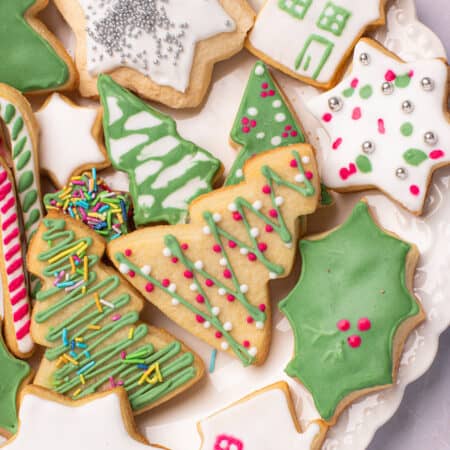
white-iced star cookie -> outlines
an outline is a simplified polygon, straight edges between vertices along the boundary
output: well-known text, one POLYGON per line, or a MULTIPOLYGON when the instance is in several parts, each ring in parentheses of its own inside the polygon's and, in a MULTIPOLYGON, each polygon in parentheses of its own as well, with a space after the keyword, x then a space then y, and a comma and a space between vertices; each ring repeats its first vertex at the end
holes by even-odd
POLYGON ((447 64, 438 59, 404 63, 375 42, 364 38, 356 46, 351 73, 335 88, 311 100, 308 106, 327 131, 331 141, 323 148, 322 161, 323 182, 329 187, 338 191, 353 191, 377 187, 414 214, 422 213, 429 183, 434 170, 450 163, 450 129, 447 108, 447 64))
POLYGON ((96 83, 97 76, 102 73, 108 73, 120 84, 137 92, 142 96, 177 108, 197 106, 205 95, 209 84, 214 63, 230 57, 242 49, 246 34, 253 24, 254 14, 245 0, 144 0, 113 0, 106 2, 94 0, 56 0, 56 5, 77 35, 77 67, 80 74, 80 91, 83 96, 93 96, 97 94, 96 83))
POLYGON ((71 177, 93 167, 104 168, 110 165, 106 155, 102 140, 101 115, 98 108, 82 107, 75 104, 65 97, 58 94, 53 94, 36 114, 41 133, 40 140, 40 165, 42 170, 47 173, 58 189, 65 185, 71 177))
POLYGON ((5 448, 9 450, 41 449, 56 450, 63 448, 67 450, 156 450, 156 447, 148 445, 147 441, 136 430, 130 408, 126 398, 125 391, 120 388, 93 396, 88 399, 74 402, 37 386, 27 386, 23 392, 20 407, 19 418, 20 424, 18 434, 5 444, 5 448))

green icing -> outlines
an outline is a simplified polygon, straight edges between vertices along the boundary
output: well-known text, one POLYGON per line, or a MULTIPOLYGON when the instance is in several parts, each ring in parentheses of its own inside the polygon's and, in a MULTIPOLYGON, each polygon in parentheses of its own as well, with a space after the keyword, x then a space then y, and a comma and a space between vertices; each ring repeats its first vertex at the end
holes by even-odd
POLYGON ((295 355, 285 371, 291 376, 298 378, 311 393, 320 415, 327 421, 332 418, 340 401, 354 392, 362 389, 380 387, 392 383, 393 361, 393 341, 398 327, 407 319, 419 314, 419 308, 414 296, 407 290, 405 266, 410 245, 382 231, 371 218, 367 204, 361 201, 354 209, 350 217, 341 227, 318 240, 301 240, 302 270, 299 282, 293 290, 279 305, 290 321, 295 337, 295 355), (370 319, 370 329, 363 331, 358 330, 358 321, 363 318, 370 319), (360 346, 351 347, 348 342, 349 336, 359 336, 362 340, 360 346), (348 331, 340 331, 336 324, 342 320, 348 320, 350 324, 348 331))
POLYGON ((347 98, 349 98, 353 96, 355 92, 355 89, 351 87, 346 89, 343 92, 343 96, 347 98))
POLYGON ((399 75, 395 78, 395 83, 396 87, 400 88, 404 88, 408 87, 411 81, 411 77, 409 73, 405 73, 407 74, 399 75))
POLYGON ((428 159, 428 155, 423 151, 419 149, 410 148, 403 155, 404 160, 409 164, 413 166, 418 166, 423 162, 428 159))
POLYGON ((18 190, 19 194, 24 192, 28 190, 30 188, 34 181, 34 176, 32 172, 30 171, 26 171, 21 174, 19 178, 18 185, 18 190))
POLYGON ((368 99, 372 96, 373 92, 373 90, 371 86, 370 85, 366 85, 361 88, 359 93, 361 98, 364 99, 368 99))
POLYGON ((242 147, 225 181, 225 185, 232 185, 243 181, 243 175, 242 171, 244 163, 252 156, 271 149, 292 144, 306 142, 302 132, 265 64, 259 61, 253 67, 230 135, 233 141, 242 147), (276 120, 283 116, 284 120, 276 120))
POLYGON ((356 159, 356 164, 359 170, 364 173, 368 173, 372 171, 372 165, 369 158, 367 156, 363 155, 359 155, 356 159))
POLYGON ((188 204, 196 197, 211 190, 212 184, 221 166, 220 162, 209 153, 192 143, 181 138, 177 132, 175 122, 169 117, 157 111, 117 84, 108 75, 101 75, 98 80, 98 88, 104 109, 104 128, 106 145, 111 162, 115 168, 128 174, 130 181, 130 193, 134 202, 134 219, 137 226, 162 221, 173 224, 184 222, 187 217, 188 204))
POLYGON ((157 351, 152 344, 142 342, 150 333, 148 326, 139 322, 139 312, 129 310, 130 293, 116 294, 116 289, 122 284, 119 275, 111 274, 103 277, 95 270, 100 261, 98 256, 87 253, 94 241, 89 237, 76 239, 73 231, 67 228, 65 220, 44 219, 45 230, 39 238, 46 243, 47 249, 38 254, 38 260, 47 263, 41 274, 45 278, 55 278, 55 284, 37 294, 36 302, 48 306, 38 310, 33 319, 38 324, 43 324, 68 308, 73 312, 55 326, 49 328, 45 338, 56 346, 46 351, 45 356, 49 361, 65 361, 52 372, 53 388, 56 392, 78 399, 110 386, 113 380, 123 386, 127 392, 133 409, 139 410, 167 395, 196 377, 193 354, 183 352, 180 342, 174 341, 157 351), (158 363, 163 380, 155 384, 138 382, 149 366, 158 363), (81 260, 74 273, 70 260, 76 254, 81 260), (57 282, 62 271, 70 274, 68 281, 64 278, 57 282), (78 286, 67 292, 66 282, 78 286), (87 276, 85 279, 84 264, 85 256, 88 264, 87 276), (100 310, 96 301, 96 293, 99 300, 104 302, 100 310), (76 303, 82 303, 77 310, 72 308, 76 303), (63 360, 67 354, 73 360, 63 360), (131 327, 135 332, 129 334, 131 327), (83 385, 80 375, 85 379, 83 385), (116 337, 119 332, 123 337, 116 337))
POLYGON ((61 59, 49 43, 26 22, 24 15, 27 10, 35 4, 35 0, 0 1, 0 16, 2 20, 0 27, 0 53, 2 61, 0 65, 0 82, 8 84, 23 92, 55 88, 66 83, 69 77, 69 70, 63 59, 61 59))
POLYGON ((413 133, 413 126, 411 122, 406 122, 401 125, 400 130, 401 134, 405 137, 410 137, 413 133))
POLYGON ((17 411, 17 398, 20 386, 30 373, 30 366, 25 362, 14 358, 7 350, 2 337, 0 336, 0 406, 0 430, 6 431, 9 434, 15 434, 18 428, 17 411))

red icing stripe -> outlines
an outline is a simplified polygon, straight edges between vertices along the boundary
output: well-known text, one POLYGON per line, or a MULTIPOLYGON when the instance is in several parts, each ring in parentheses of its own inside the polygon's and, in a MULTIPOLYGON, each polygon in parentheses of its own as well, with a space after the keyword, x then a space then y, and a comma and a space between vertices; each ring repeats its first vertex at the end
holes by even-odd
POLYGON ((3 201, 6 196, 10 193, 11 193, 12 187, 11 183, 9 181, 8 184, 5 185, 0 188, 0 201, 3 201))
POLYGON ((8 261, 19 252, 21 251, 21 247, 20 244, 17 244, 12 247, 12 249, 11 247, 5 255, 6 262, 7 261, 8 261))
POLYGON ((12 262, 7 268, 7 274, 10 275, 16 271, 16 270, 22 266, 22 259, 20 258, 12 262))
POLYGON ((17 214, 14 213, 7 219, 2 223, 2 230, 5 231, 9 226, 17 221, 17 214))
POLYGON ((5 245, 7 245, 15 238, 19 236, 19 230, 20 229, 16 228, 6 236, 3 241, 5 245))
POLYGON ((18 293, 11 297, 11 303, 13 306, 19 302, 27 297, 27 290, 24 288, 18 292, 18 293))
POLYGON ((0 186, 7 178, 7 173, 6 171, 2 171, 1 173, 0 171, 0 186))
POLYGON ((29 334, 30 330, 30 321, 26 321, 28 322, 16 332, 16 336, 19 341, 29 334))
POLYGON ((26 303, 13 313, 13 318, 15 322, 20 320, 22 319, 28 314, 29 310, 29 305, 26 303))
POLYGON ((16 290, 20 287, 21 287, 24 282, 25 278, 23 274, 21 274, 18 276, 9 283, 8 286, 9 291, 12 292, 16 290))
POLYGON ((15 201, 14 197, 11 197, 7 202, 1 209, 1 212, 4 214, 8 212, 9 210, 10 209, 15 206, 15 201))

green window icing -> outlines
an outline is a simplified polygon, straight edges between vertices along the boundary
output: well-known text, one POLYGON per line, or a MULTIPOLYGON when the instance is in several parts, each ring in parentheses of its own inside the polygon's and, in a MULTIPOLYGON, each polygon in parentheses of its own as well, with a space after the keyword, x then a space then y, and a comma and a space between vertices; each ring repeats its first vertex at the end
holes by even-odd
POLYGON ((303 20, 312 4, 314 0, 278 0, 278 4, 279 8, 291 15, 293 17, 297 19, 303 20))
POLYGON ((329 32, 333 34, 338 37, 342 35, 348 21, 352 15, 352 13, 346 9, 339 6, 332 2, 328 2, 318 20, 316 25, 321 29, 329 32))
POLYGON ((23 92, 53 88, 63 85, 67 82, 69 75, 68 67, 47 41, 28 24, 24 17, 27 10, 35 4, 35 0, 0 1, 0 16, 2 20, 0 28, 0 53, 2 61, 0 68, 0 81, 14 87, 23 92))
POLYGON ((98 81, 98 87, 104 109, 104 125, 106 145, 111 162, 116 169, 128 173, 130 181, 130 191, 134 204, 134 219, 137 226, 157 222, 167 222, 173 224, 184 222, 187 216, 188 204, 196 197, 211 190, 214 181, 221 167, 221 163, 208 152, 181 138, 177 132, 175 122, 169 117, 157 111, 117 84, 109 76, 101 75, 98 81))

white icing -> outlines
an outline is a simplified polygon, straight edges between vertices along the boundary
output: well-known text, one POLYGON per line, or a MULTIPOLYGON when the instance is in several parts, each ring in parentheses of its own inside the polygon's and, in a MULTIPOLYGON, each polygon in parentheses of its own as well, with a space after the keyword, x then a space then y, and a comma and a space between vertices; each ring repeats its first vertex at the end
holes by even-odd
POLYGON ((316 423, 311 423, 303 434, 298 433, 294 425, 284 392, 280 389, 270 389, 263 392, 222 411, 200 422, 200 426, 203 437, 201 450, 211 450, 217 448, 230 449, 232 444, 239 449, 237 442, 241 443, 243 450, 311 450, 314 439, 320 434, 320 426, 316 423), (220 435, 235 439, 234 443, 225 439, 219 441, 220 435), (255 417, 255 411, 259 412, 257 422, 251 420, 255 417), (219 447, 222 441, 223 447, 219 447))
POLYGON ((107 102, 109 113, 109 125, 113 124, 122 118, 123 114, 121 109, 118 104, 118 101, 116 97, 109 97, 107 98, 107 102))
POLYGON ((40 164, 41 168, 53 174, 60 187, 65 185, 74 171, 85 164, 96 164, 105 162, 105 158, 92 134, 92 129, 97 118, 98 110, 93 108, 75 107, 69 104, 58 94, 53 94, 44 108, 35 113, 41 131, 40 142, 40 164))
POLYGON ((156 160, 152 160, 154 161, 149 161, 139 166, 135 170, 135 175, 136 183, 139 184, 143 183, 147 178, 153 175, 159 171, 163 167, 163 162, 156 160))
POLYGON ((249 36, 249 40, 252 46, 286 68, 308 78, 313 78, 324 52, 325 47, 317 41, 312 41, 304 56, 303 63, 297 70, 295 67, 296 61, 307 43, 310 36, 315 35, 327 40, 333 46, 330 54, 321 71, 315 78, 318 82, 326 83, 332 80, 339 65, 352 44, 369 24, 377 20, 380 15, 380 0, 367 0, 363 1, 347 0, 340 0, 334 4, 352 12, 341 35, 337 36, 331 32, 318 28, 317 23, 329 0, 314 0, 303 19, 296 18, 278 6, 279 0, 268 0, 258 16, 254 27, 249 36), (309 67, 305 68, 305 61, 311 57, 309 67))
POLYGON ((207 189, 208 185, 206 182, 199 177, 190 180, 183 186, 179 189, 170 194, 166 197, 162 203, 162 207, 167 208, 186 209, 188 204, 187 199, 190 199, 196 196, 197 193, 202 190, 207 189))
POLYGON ((18 434, 5 448, 9 450, 41 449, 54 450, 82 450, 156 450, 154 446, 149 446, 132 439, 128 433, 123 422, 120 399, 116 393, 112 392, 108 395, 79 406, 68 406, 39 397, 33 394, 26 394, 21 403, 19 415, 20 427, 18 434))
MULTIPOLYGON (((124 56, 119 52, 115 52, 111 55, 106 52, 102 45, 94 40, 90 34, 86 32, 87 62, 87 69, 91 75, 95 76, 101 73, 106 73, 123 66, 135 69, 149 77, 158 84, 170 86, 183 93, 189 86, 191 70, 197 43, 224 32, 231 32, 235 30, 235 24, 222 7, 218 0, 171 0, 167 1, 157 0, 156 4, 158 8, 164 7, 170 20, 176 24, 176 28, 185 33, 181 39, 183 50, 174 64, 172 58, 158 59, 159 63, 154 63, 157 56, 157 44, 152 34, 163 40, 167 31, 162 28, 156 27, 154 32, 148 33, 142 31, 138 39, 130 41, 132 47, 125 50, 128 56, 124 56), (182 29, 178 26, 185 23, 189 24, 187 28, 182 29), (147 56, 137 56, 142 54, 147 56)), ((116 2, 100 2, 96 0, 80 0, 80 4, 85 12, 87 20, 87 28, 91 28, 95 31, 95 23, 104 18, 107 12, 116 2)))
MULTIPOLYGON (((179 145, 180 141, 175 137, 170 135, 166 135, 148 145, 143 148, 137 158, 138 161, 144 161, 150 158, 165 156, 179 145)), ((128 146, 127 151, 131 148, 135 146, 128 146)))
POLYGON ((150 208, 154 203, 155 200, 153 196, 151 195, 140 195, 139 198, 139 203, 141 206, 150 208))
POLYGON ((146 111, 142 111, 128 118, 125 124, 125 129, 131 131, 139 130, 156 127, 163 122, 155 116, 146 111))
POLYGON ((425 199, 429 175, 434 165, 450 162, 450 141, 449 124, 443 112, 443 107, 447 86, 447 68, 444 62, 437 60, 428 60, 411 63, 399 63, 362 40, 356 47, 352 73, 334 89, 311 100, 308 106, 328 132, 331 141, 323 147, 322 164, 323 183, 332 188, 345 188, 359 186, 373 185, 384 191, 412 211, 416 212, 420 211, 425 199), (358 155, 364 154, 361 149, 362 143, 369 140, 375 144, 374 153, 367 155, 372 165, 372 172, 366 173, 359 171, 343 180, 339 173, 342 168, 354 163, 358 155), (389 69, 399 76, 414 71, 409 87, 403 88, 395 87, 392 95, 384 95, 381 91, 381 85, 385 80, 385 74, 389 69), (403 159, 403 154, 410 148, 422 150, 428 155, 431 151, 439 149, 445 152, 444 157, 434 160, 429 158, 417 166, 410 165, 403 159), (343 99, 343 108, 337 112, 331 112, 328 106, 328 99, 337 95, 343 99), (351 81, 356 78, 360 81, 354 96, 345 99, 341 93, 350 86, 351 81), (373 85, 373 95, 367 100, 361 100, 358 89, 367 84, 373 85), (436 145, 430 146, 424 143, 423 136, 428 131, 434 131, 439 139, 436 145), (428 76, 433 79, 435 86, 433 91, 428 92, 421 88, 421 79, 428 76), (413 126, 413 134, 409 137, 402 136, 399 129, 404 122, 410 122, 413 126), (413 101, 415 108, 412 113, 406 114, 401 107, 405 100, 413 101), (360 64, 359 57, 361 53, 369 53, 371 61, 369 65, 360 64), (352 112, 355 107, 360 107, 362 116, 360 120, 351 120, 352 112), (406 168, 408 176, 405 180, 396 176, 396 168, 406 168), (384 121, 385 134, 378 132, 378 121, 381 117, 384 121), (334 116, 328 124, 321 119, 325 113, 330 113, 334 116), (418 186, 420 195, 411 195, 410 185, 418 186), (335 150, 332 149, 332 145, 340 137, 343 143, 335 150))
POLYGON ((113 162, 119 165, 121 161, 122 156, 128 153, 132 149, 146 142, 148 138, 146 135, 142 134, 135 133, 118 139, 109 138, 110 150, 110 155, 113 162))

